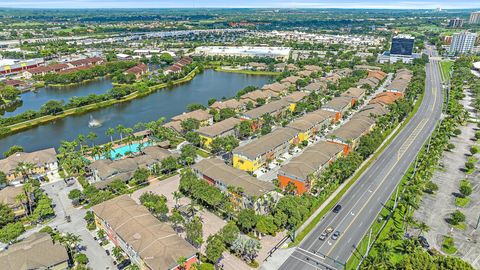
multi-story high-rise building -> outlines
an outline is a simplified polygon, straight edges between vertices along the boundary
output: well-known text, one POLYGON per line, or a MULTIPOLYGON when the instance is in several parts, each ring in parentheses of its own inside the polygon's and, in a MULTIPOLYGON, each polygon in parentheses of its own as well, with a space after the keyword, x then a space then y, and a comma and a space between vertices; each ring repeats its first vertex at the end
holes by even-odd
POLYGON ((458 54, 465 54, 471 52, 475 44, 476 38, 477 38, 477 34, 475 33, 471 33, 467 31, 457 33, 453 34, 452 41, 450 46, 449 53, 453 55, 458 54))
POLYGON ((448 26, 451 28, 461 28, 463 26, 464 20, 459 18, 454 18, 456 19, 450 19, 449 22, 448 26))
POLYGON ((480 22, 480 11, 475 11, 477 12, 472 12, 470 16, 469 23, 472 24, 479 24, 480 22))
POLYGON ((398 35, 392 38, 392 43, 390 53, 391 55, 412 56, 413 52, 414 43, 415 41, 414 37, 413 37, 409 35, 398 35))

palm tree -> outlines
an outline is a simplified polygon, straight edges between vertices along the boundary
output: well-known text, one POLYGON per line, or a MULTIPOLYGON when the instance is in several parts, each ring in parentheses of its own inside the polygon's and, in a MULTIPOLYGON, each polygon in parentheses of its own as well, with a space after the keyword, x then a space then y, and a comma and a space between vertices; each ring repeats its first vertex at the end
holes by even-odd
POLYGON ((22 175, 22 176, 24 180, 28 179, 30 174, 35 167, 35 165, 31 163, 27 162, 20 162, 15 169, 15 173, 18 175, 22 175))
POLYGON ((110 140, 113 145, 113 136, 115 133, 115 129, 113 128, 109 128, 105 131, 105 135, 110 137, 110 140))
POLYGON ((70 232, 60 237, 59 242, 63 244, 66 247, 67 251, 72 259, 74 256, 74 251, 79 243, 81 243, 82 239, 78 236, 70 232))
POLYGON ((81 134, 80 133, 77 137, 76 142, 77 140, 79 147, 80 145, 80 150, 83 155, 83 144, 85 141, 86 140, 85 135, 81 134))
POLYGON ((90 142, 91 140, 92 146, 93 148, 94 146, 94 141, 97 137, 97 134, 93 132, 90 132, 87 136, 87 138, 90 142))
POLYGON ((117 133, 119 133, 120 137, 120 141, 124 140, 123 139, 123 134, 125 130, 125 127, 122 125, 118 125, 116 128, 117 133))
POLYGON ((28 213, 31 214, 32 212, 32 202, 31 197, 34 190, 34 188, 32 184, 28 182, 23 185, 23 190, 26 197, 27 204, 28 208, 28 213))
POLYGON ((27 205, 27 197, 25 193, 19 193, 15 198, 16 203, 23 206, 28 217, 28 214, 29 216, 27 205))
POLYGON ((181 256, 177 261, 177 265, 180 267, 178 268, 182 270, 186 269, 186 265, 187 259, 185 257, 181 256))
POLYGON ((175 201, 175 208, 179 208, 178 207, 179 200, 183 197, 183 194, 182 193, 178 191, 174 191, 172 194, 175 201))
POLYGON ((420 236, 423 232, 427 232, 431 229, 430 228, 425 222, 420 222, 418 225, 419 234, 417 235, 420 236))

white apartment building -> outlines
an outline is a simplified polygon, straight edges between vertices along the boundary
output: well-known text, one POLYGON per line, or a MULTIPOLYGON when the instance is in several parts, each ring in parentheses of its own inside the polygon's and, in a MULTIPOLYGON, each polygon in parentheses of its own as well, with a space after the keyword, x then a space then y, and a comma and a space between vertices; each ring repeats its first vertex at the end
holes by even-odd
POLYGON ((476 24, 480 23, 480 11, 476 11, 478 12, 472 12, 469 19, 469 24, 476 24))
POLYGON ((477 35, 476 33, 471 33, 467 31, 457 33, 453 34, 452 41, 449 51, 449 53, 453 55, 458 54, 464 54, 468 53, 472 51, 475 44, 476 39, 477 35))

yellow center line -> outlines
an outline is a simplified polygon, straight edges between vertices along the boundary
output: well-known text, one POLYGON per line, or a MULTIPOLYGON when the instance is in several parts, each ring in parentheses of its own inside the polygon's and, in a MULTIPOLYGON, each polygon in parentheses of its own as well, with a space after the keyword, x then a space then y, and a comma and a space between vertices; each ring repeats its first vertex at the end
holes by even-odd
MULTIPOLYGON (((378 189, 380 189, 380 188, 394 168, 399 163, 400 159, 397 159, 397 160, 390 168, 374 191, 373 191, 368 199, 365 203, 360 209, 345 229, 344 232, 348 231, 348 230, 358 217, 361 216, 360 214, 365 208, 368 204, 370 200, 374 197, 378 189)), ((327 252, 327 256, 329 256, 334 249, 336 245, 340 242, 341 238, 346 234, 344 233, 339 236, 339 237, 331 247, 329 251, 327 252)), ((426 123, 428 119, 424 118, 419 124, 416 128, 418 128, 418 126, 422 125, 422 128, 419 129, 422 130, 426 123)), ((405 149, 405 153, 411 145, 411 142, 405 149)), ((431 70, 432 78, 434 73, 432 70, 431 70)))

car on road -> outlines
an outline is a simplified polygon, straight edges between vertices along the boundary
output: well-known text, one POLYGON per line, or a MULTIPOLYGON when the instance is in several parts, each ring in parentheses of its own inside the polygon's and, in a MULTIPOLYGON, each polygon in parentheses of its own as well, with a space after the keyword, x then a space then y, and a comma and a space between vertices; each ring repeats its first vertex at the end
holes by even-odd
POLYGON ((428 242, 426 238, 423 236, 419 236, 418 238, 420 243, 423 248, 428 249, 430 247, 428 242))
POLYGON ((332 211, 335 213, 339 213, 340 209, 341 211, 342 206, 338 204, 338 205, 335 206, 332 211))
POLYGON ((117 265, 117 269, 122 270, 124 269, 131 264, 131 261, 128 259, 123 261, 117 265))
POLYGON ((330 226, 326 228, 325 231, 327 234, 331 234, 329 233, 333 232, 334 228, 333 230, 333 227, 330 226))
POLYGON ((322 232, 318 239, 322 241, 324 241, 328 236, 329 235, 325 232, 322 232))
POLYGON ((331 239, 334 240, 338 239, 340 235, 340 233, 338 230, 336 231, 332 234, 331 239))

